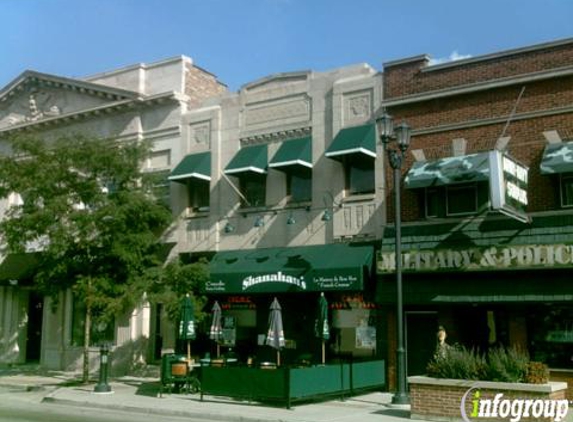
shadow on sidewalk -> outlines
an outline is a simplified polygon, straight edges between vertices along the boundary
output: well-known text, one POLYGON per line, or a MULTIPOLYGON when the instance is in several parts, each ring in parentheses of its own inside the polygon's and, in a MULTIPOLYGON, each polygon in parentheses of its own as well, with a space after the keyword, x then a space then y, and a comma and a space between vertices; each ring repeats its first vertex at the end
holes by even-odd
POLYGON ((380 415, 389 416, 400 418, 409 419, 410 419, 410 412, 409 410, 397 409, 383 409, 371 413, 380 415))

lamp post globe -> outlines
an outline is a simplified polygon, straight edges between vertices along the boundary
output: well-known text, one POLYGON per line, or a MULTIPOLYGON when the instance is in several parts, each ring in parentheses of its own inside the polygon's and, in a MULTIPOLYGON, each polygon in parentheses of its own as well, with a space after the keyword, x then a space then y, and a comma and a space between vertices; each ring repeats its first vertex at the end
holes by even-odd
POLYGON ((406 355, 404 333, 403 308, 402 277, 401 226, 401 203, 400 190, 401 170, 405 155, 410 143, 411 129, 405 122, 395 127, 391 116, 385 113, 376 120, 379 136, 387 154, 389 163, 393 170, 395 210, 395 246, 396 288, 397 294, 396 298, 397 346, 396 354, 397 378, 396 392, 392 399, 392 403, 400 405, 409 403, 409 398, 407 390, 406 367, 406 355))

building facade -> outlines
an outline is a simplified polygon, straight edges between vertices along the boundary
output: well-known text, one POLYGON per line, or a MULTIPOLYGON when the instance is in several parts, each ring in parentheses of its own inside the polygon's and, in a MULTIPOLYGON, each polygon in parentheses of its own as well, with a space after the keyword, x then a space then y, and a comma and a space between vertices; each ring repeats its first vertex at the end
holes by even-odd
MULTIPOLYGON (((273 75, 243 86, 239 91, 205 103, 183 115, 183 141, 173 154, 174 166, 170 178, 172 182, 172 205, 180 220, 170 239, 176 246, 171 253, 193 258, 205 256, 211 260, 211 281, 205 289, 211 304, 215 299, 221 303, 224 316, 230 317, 236 329, 230 345, 245 362, 250 358, 264 359, 265 348, 260 343, 267 329, 268 306, 276 295, 281 304, 285 322, 285 361, 317 360, 320 347, 313 347, 314 316, 320 292, 324 292, 331 305, 335 339, 329 341, 327 356, 346 354, 364 357, 374 356, 378 351, 374 334, 357 345, 356 328, 362 326, 365 332, 375 333, 377 316, 372 296, 368 296, 372 286, 373 245, 380 240, 384 217, 381 151, 376 140, 374 117, 382 98, 382 76, 368 65, 357 65, 325 72, 302 71, 273 75), (325 274, 331 269, 335 274, 325 274)), ((164 349, 174 345, 162 334, 164 349)))
MULTIPOLYGON (((140 64, 83 78, 69 78, 32 71, 24 72, 0 91, 0 153, 10 154, 7 139, 14 134, 32 132, 46 139, 75 133, 121 140, 149 140, 153 142, 153 153, 143 167, 148 171, 168 173, 171 166, 173 146, 182 143, 181 116, 205 99, 225 92, 226 88, 213 75, 198 67, 188 57, 177 57, 150 64, 140 64)), ((0 253, 0 362, 4 364, 38 362, 46 368, 61 369, 77 369, 81 362, 83 321, 78 316, 71 292, 61 293, 56 310, 51 307, 51 299, 40 296, 33 288, 30 279, 34 261, 33 254, 17 256, 0 253)), ((115 368, 122 371, 149 357, 150 322, 154 317, 149 305, 144 305, 117 320, 111 334, 115 348, 115 368)), ((0 212, 19 201, 18 195, 12 195, 0 204, 0 212)), ((99 350, 95 346, 92 353, 97 354, 99 350)))
MULTIPOLYGON (((546 362, 554 369, 571 368, 573 360, 573 309, 571 305, 570 273, 572 268, 573 212, 571 195, 573 116, 573 40, 567 39, 434 66, 429 65, 429 56, 419 56, 384 64, 384 108, 399 121, 407 121, 413 129, 410 153, 403 169, 402 218, 405 320, 409 375, 422 374, 435 349, 437 325, 446 326, 449 342, 484 350, 499 345, 520 347, 529 351, 533 360, 546 362)), ((395 300, 394 271, 395 263, 392 201, 388 201, 389 222, 386 227, 378 267, 379 285, 378 300, 388 305, 388 359, 391 373, 395 365, 395 312, 390 306, 395 300)))

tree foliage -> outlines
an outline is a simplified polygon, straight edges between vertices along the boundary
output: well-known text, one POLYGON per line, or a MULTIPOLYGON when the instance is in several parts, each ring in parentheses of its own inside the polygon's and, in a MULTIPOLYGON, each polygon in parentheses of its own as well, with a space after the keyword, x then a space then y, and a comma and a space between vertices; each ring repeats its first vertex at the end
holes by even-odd
POLYGON ((160 236, 171 222, 171 211, 153 197, 153 179, 141 173, 141 167, 150 150, 149 144, 138 142, 123 142, 79 136, 69 136, 50 141, 31 137, 20 137, 9 141, 11 153, 0 158, 0 199, 16 193, 23 201, 8 208, 0 223, 0 239, 5 253, 19 253, 37 251, 40 258, 34 281, 40 291, 57 299, 57 292, 72 288, 75 297, 85 301, 88 311, 105 322, 135 305, 141 299, 151 272, 162 266, 160 236))

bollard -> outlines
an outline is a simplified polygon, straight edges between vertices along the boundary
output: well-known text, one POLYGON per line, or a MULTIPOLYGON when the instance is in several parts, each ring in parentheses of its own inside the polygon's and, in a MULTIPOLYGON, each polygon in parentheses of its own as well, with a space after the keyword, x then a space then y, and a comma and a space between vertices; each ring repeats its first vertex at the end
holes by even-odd
POLYGON ((108 360, 110 351, 108 346, 105 342, 100 348, 100 365, 99 380, 98 384, 94 387, 94 393, 108 393, 112 392, 111 386, 108 383, 108 360))

